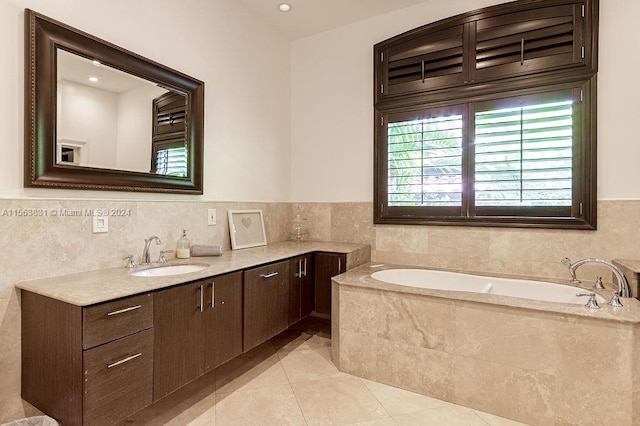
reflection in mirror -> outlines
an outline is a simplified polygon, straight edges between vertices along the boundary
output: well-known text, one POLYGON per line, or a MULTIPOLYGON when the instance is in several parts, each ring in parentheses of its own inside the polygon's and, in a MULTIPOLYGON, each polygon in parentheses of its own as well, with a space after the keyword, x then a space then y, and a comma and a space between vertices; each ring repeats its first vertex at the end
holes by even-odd
POLYGON ((166 89, 154 83, 120 71, 98 61, 85 58, 62 49, 57 49, 57 119, 56 164, 112 169, 177 176, 187 176, 186 119, 186 95, 166 89))
POLYGON ((25 187, 114 190, 203 194, 204 83, 194 78, 35 12, 25 9, 25 96, 25 187))

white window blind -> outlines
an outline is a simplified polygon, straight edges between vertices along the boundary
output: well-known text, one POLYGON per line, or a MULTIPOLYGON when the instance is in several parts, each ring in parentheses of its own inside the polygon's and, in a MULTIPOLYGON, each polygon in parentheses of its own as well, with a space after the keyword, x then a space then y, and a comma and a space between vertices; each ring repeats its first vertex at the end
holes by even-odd
POLYGON ((475 112, 475 205, 480 206, 572 206, 572 149, 573 143, 572 100, 509 108, 497 109, 475 112))
POLYGON ((158 174, 185 177, 187 176, 187 148, 183 146, 181 147, 170 147, 158 149, 156 155, 156 168, 155 172, 158 174))
POLYGON ((448 115, 388 123, 388 206, 461 206, 462 199, 462 115, 448 115))

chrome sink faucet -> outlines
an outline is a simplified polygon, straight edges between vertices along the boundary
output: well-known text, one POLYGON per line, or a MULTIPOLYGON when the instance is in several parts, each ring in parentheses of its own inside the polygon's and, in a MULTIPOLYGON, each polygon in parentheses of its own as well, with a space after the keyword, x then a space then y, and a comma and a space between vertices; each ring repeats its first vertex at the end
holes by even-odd
POLYGON ((622 271, 616 266, 611 263, 601 259, 595 258, 585 258, 572 263, 569 258, 565 257, 561 262, 568 267, 570 273, 574 284, 582 282, 576 278, 576 270, 581 266, 587 263, 598 263, 607 266, 613 273, 618 283, 618 296, 627 298, 631 297, 630 288, 627 280, 622 271))
POLYGON ((162 242, 160 238, 156 236, 152 236, 147 239, 145 239, 145 245, 142 256, 142 263, 145 264, 149 265, 151 264, 150 253, 150 245, 153 240, 156 240, 156 245, 158 245, 162 244, 162 242))

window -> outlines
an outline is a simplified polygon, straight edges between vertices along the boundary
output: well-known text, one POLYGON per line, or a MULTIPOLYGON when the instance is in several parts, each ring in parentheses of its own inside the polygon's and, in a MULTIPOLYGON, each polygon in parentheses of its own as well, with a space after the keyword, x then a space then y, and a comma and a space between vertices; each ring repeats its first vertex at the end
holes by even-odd
MULTIPOLYGON (((587 12, 597 13, 597 2, 575 2, 545 7, 546 1, 532 3, 520 1, 467 14, 421 28, 376 45, 376 63, 375 196, 375 223, 441 224, 595 229, 595 54, 582 56, 586 45, 594 49, 595 32, 587 30, 596 23, 587 12), (463 65, 445 69, 457 76, 446 83, 426 59, 440 54, 461 35, 464 44, 463 65), (504 57, 500 57, 500 44, 491 40, 506 36, 504 57), (490 44, 493 60, 488 63, 485 52, 490 44), (578 41, 590 37, 588 42, 576 44, 571 41, 579 33, 578 41), (512 37, 515 23, 518 27, 518 41, 512 37), (400 72, 408 77, 399 80, 400 72)), ((459 63, 460 49, 455 47, 455 59, 459 63)))
POLYGON ((154 149, 153 157, 152 172, 158 174, 182 177, 187 177, 187 149, 183 142, 177 144, 167 143, 154 143, 153 147, 154 149))

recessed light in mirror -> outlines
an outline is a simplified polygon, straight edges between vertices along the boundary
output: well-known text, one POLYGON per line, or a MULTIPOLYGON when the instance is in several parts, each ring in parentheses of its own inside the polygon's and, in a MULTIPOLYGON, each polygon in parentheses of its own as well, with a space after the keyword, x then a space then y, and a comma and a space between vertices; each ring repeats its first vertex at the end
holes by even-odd
POLYGON ((89 80, 92 82, 97 82, 100 80, 96 77, 89 77, 89 80))
POLYGON ((287 12, 291 10, 291 6, 290 5, 286 3, 283 3, 278 6, 278 7, 281 12, 287 12))
POLYGON ((102 65, 100 61, 96 60, 93 60, 92 63, 93 65, 98 67, 102 65))

